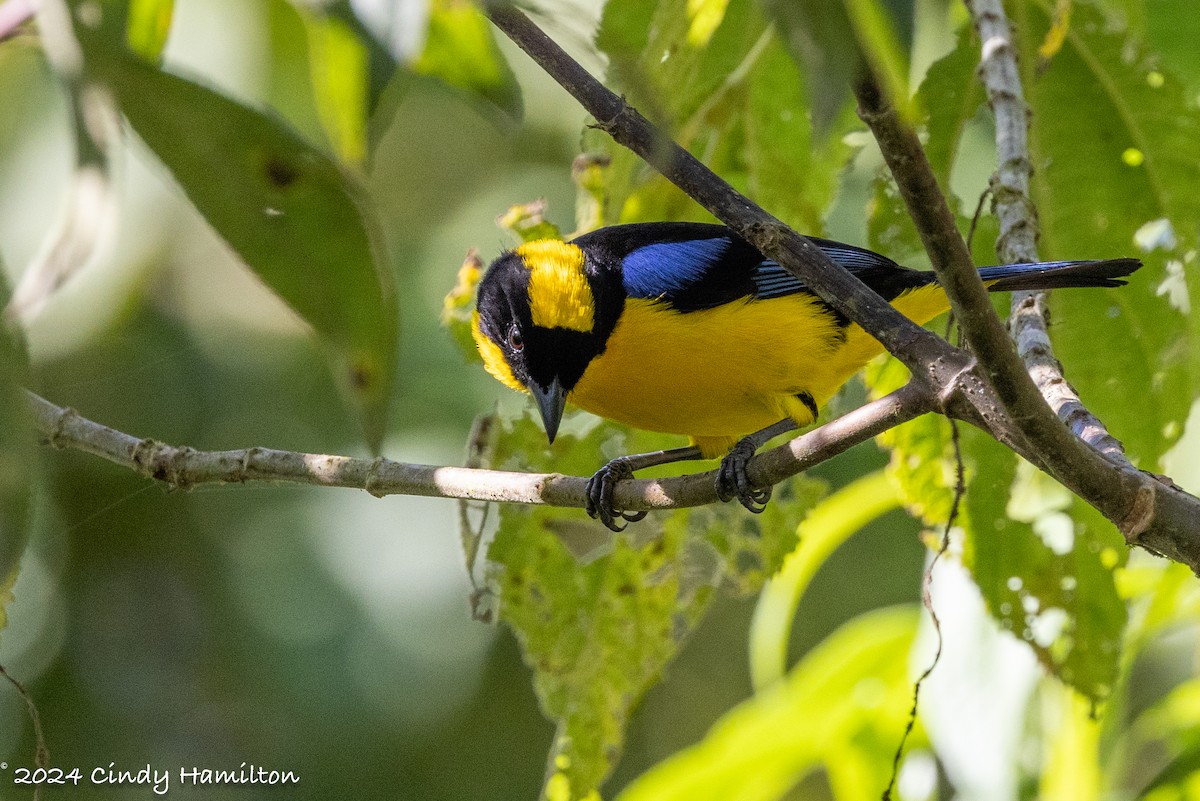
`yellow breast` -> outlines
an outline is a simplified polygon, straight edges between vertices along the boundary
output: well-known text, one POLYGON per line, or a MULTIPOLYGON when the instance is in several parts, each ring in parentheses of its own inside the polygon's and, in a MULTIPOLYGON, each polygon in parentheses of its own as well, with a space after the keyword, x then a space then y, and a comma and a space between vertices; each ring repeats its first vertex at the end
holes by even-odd
MULTIPOLYGON (((802 426, 813 422, 812 412, 796 396, 804 392, 822 406, 847 380, 883 349, 857 326, 841 330, 832 315, 812 297, 800 294, 767 300, 745 300, 683 315, 664 304, 630 298, 602 354, 593 360, 568 398, 572 403, 595 414, 642 429, 690 436, 708 456, 720 455, 739 438, 790 416, 802 426)), ((894 305, 922 324, 946 309, 945 295, 936 286, 905 293, 894 305)))

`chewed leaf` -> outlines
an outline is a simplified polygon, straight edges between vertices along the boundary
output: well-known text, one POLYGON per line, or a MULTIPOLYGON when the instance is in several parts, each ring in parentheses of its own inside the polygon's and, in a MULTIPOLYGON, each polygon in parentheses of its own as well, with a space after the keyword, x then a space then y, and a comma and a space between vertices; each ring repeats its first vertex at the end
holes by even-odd
POLYGON ((543 199, 533 201, 514 205, 497 218, 497 224, 502 228, 512 233, 523 243, 543 239, 563 239, 557 226, 546 219, 547 202, 543 199))
POLYGON ((304 142, 281 121, 191 81, 156 68, 82 33, 89 77, 109 88, 132 127, 168 168, 198 210, 256 274, 312 326, 329 354, 338 383, 358 412, 368 443, 377 451, 382 438, 393 375, 397 320, 395 292, 371 209, 357 181, 323 153, 304 142))
MULTIPOLYGON (((547 800, 592 798, 621 755, 630 714, 641 697, 658 679, 705 614, 717 588, 741 594, 756 591, 796 543, 796 523, 824 488, 820 482, 803 478, 778 486, 775 498, 762 516, 751 516, 732 504, 653 514, 618 536, 576 510, 506 505, 500 509, 500 526, 487 552, 487 576, 501 619, 514 631, 531 671, 542 711, 558 726, 543 792, 547 800)), ((584 434, 559 434, 551 451, 539 426, 528 416, 505 422, 497 433, 492 464, 498 468, 587 474, 600 466, 607 445, 625 452, 665 447, 671 438, 596 421, 584 434)), ((589 416, 572 414, 563 427, 577 431, 589 416)))
MULTIPOLYGON (((1043 258, 1094 258, 1138 255, 1138 234, 1147 223, 1165 220, 1175 233, 1170 248, 1160 247, 1144 256, 1146 265, 1121 289, 1054 292, 1052 299, 1054 348, 1083 401, 1126 446, 1139 465, 1152 470, 1179 433, 1199 384, 1195 350, 1187 344, 1197 331, 1194 316, 1181 314, 1177 294, 1155 292, 1171 272, 1170 261, 1184 262, 1197 244, 1196 233, 1200 228, 1200 162, 1194 157, 1195 143, 1200 137, 1200 115, 1182 83, 1111 30, 1095 7, 1076 3, 1060 49, 1042 75, 1025 83, 1034 112, 1031 118, 1031 141, 1037 166, 1032 197, 1038 207, 1043 258), (1079 137, 1081 127, 1099 122, 1104 135, 1079 137), (1125 388, 1137 387, 1137 403, 1128 403, 1125 388), (1101 342, 1120 344, 1100 352, 1096 345, 1101 342)), ((1048 3, 1029 3, 1029 22, 1019 40, 1023 64, 1033 64, 1044 30, 1054 24, 1048 3)))

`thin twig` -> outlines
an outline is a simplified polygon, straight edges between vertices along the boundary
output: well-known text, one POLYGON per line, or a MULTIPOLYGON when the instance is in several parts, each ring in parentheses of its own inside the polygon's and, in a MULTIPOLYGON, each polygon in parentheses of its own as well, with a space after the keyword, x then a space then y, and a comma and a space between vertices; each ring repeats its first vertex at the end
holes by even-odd
MULTIPOLYGON (((35 746, 35 765, 44 770, 49 766, 49 752, 46 742, 39 712, 32 695, 24 684, 13 676, 4 666, 0 663, 0 676, 12 685, 24 702, 33 727, 35 746)), ((34 801, 38 800, 40 793, 40 784, 35 786, 33 797, 34 801)))
POLYGON ((882 796, 883 801, 889 801, 899 774, 899 769, 905 746, 916 723, 921 689, 939 663, 943 653, 944 637, 939 618, 933 606, 931 591, 934 568, 949 549, 951 532, 958 516, 961 502, 965 494, 965 466, 958 422, 950 418, 951 438, 956 468, 956 483, 951 507, 938 549, 927 566, 922 581, 922 602, 930 617, 936 640, 936 648, 933 658, 915 682, 913 688, 912 703, 905 729, 895 751, 888 785, 882 796))

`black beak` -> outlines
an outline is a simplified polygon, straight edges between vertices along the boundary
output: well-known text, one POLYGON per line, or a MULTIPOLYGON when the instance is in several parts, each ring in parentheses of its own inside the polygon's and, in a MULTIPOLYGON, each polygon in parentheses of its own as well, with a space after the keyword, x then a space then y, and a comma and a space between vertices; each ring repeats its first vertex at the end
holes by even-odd
POLYGON ((556 377, 547 388, 542 388, 535 382, 528 388, 536 401, 549 442, 552 444, 556 436, 564 409, 566 393, 556 377))

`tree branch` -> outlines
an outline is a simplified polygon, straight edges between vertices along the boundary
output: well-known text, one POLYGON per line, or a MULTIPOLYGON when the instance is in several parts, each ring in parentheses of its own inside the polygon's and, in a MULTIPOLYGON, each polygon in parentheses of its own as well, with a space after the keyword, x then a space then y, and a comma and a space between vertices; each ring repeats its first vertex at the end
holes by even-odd
MULTIPOLYGON (((293 452, 259 447, 221 451, 201 451, 134 436, 103 425, 30 392, 26 394, 36 428, 54 448, 78 450, 95 455, 180 490, 203 484, 283 483, 361 489, 375 496, 410 495, 584 508, 587 479, 550 473, 538 474, 402 463, 383 458, 373 459, 293 452)), ((756 457, 748 467, 751 480, 760 486, 778 483, 933 408, 932 396, 915 382, 756 457)), ((631 511, 690 507, 716 503, 715 470, 673 478, 621 481, 615 499, 620 507, 631 511)))
MULTIPOLYGON (((870 78, 855 87, 863 118, 873 130, 951 302, 960 313, 962 329, 1006 412, 1039 466, 1115 523, 1130 543, 1200 570, 1200 502, 1169 481, 1135 469, 1122 455, 1115 460, 1102 425, 1090 415, 1080 416, 1082 405, 1062 377, 1060 367, 1040 373, 1041 387, 1034 384, 1021 357, 1013 350, 989 304, 984 314, 981 283, 915 132, 890 107, 870 78), (1091 441, 1109 446, 1105 456, 1090 446, 1091 441), (1073 416, 1070 430, 1058 416, 1073 416), (1051 393, 1052 410, 1039 389, 1051 393), (1074 435, 1082 430, 1089 442, 1074 435)), ((998 120, 998 134, 1006 138, 1000 166, 1004 176, 1013 180, 1001 209, 1005 261, 1037 261, 1032 244, 1036 230, 1027 193, 1030 164, 1025 136, 1026 112, 1007 23, 999 0, 967 0, 978 21, 985 17, 984 60, 1002 57, 1010 62, 998 70, 1004 81, 987 87, 990 100, 1000 95, 1006 112, 1003 128, 998 120)), ((1032 363, 1040 372, 1047 366, 1042 356, 1048 343, 1042 319, 1040 329, 1020 322, 1017 332, 1032 363)), ((948 404, 950 413, 961 412, 968 403, 988 421, 980 397, 957 397, 948 404)))
MULTIPOLYGON (((959 324, 986 377, 1015 426, 1038 453, 1042 454, 1049 471, 1089 501, 1119 491, 1120 479, 1111 470, 1097 469, 1094 452, 1071 433, 1047 404, 1014 349, 1005 327, 996 315, 951 212, 915 132, 885 99, 872 77, 860 80, 855 88, 862 117, 874 133, 929 254, 931 262, 959 320, 959 324)), ((1034 255, 1025 261, 1037 261, 1034 255)))
MULTIPOLYGON (((1001 226, 996 248, 1004 262, 1037 261, 1037 214, 1028 193, 1033 169, 1028 150, 1028 112, 1008 23, 1000 0, 968 0, 967 4, 983 45, 979 73, 995 118, 998 168, 993 186, 994 210, 1001 226)), ((1045 292, 1014 292, 1009 325, 1018 353, 1042 395, 1060 419, 1080 438, 1115 463, 1132 468, 1121 444, 1086 407, 1064 376, 1062 365, 1055 359, 1047 331, 1049 318, 1045 292)))

